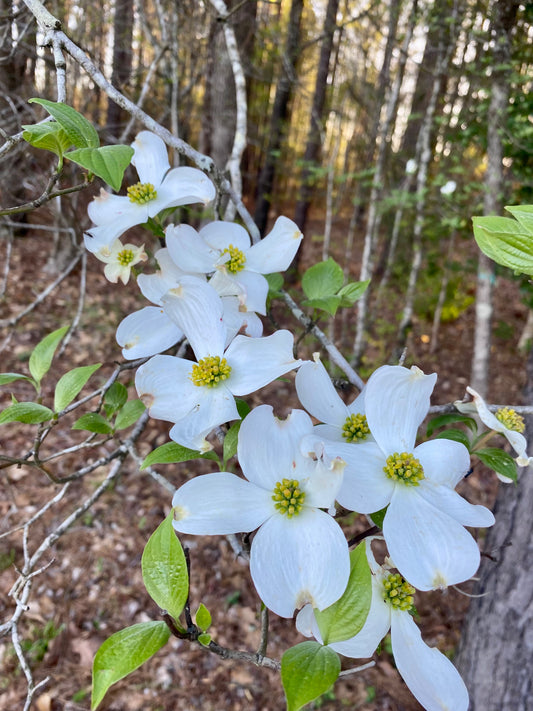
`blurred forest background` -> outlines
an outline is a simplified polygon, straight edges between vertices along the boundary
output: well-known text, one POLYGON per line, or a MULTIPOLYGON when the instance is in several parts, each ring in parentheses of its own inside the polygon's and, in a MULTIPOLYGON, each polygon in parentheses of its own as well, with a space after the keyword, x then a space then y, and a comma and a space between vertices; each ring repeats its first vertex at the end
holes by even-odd
MULTIPOLYGON (((504 205, 533 203, 533 3, 487 0, 233 0, 225 5, 219 0, 77 0, 52 0, 46 4, 68 37, 124 96, 182 140, 212 158, 242 198, 262 235, 280 213, 294 219, 306 235, 291 281, 295 286, 304 267, 333 256, 349 280, 372 280, 357 308, 340 310, 335 321, 323 318, 320 325, 364 377, 384 362, 395 362, 407 346, 407 362, 441 372, 437 393, 442 403, 462 397, 466 383, 498 402, 517 402, 526 380, 525 353, 533 333, 531 285, 481 256, 472 238, 471 216, 503 212, 504 205)), ((57 69, 66 58, 65 100, 95 124, 104 143, 130 143, 143 126, 113 100, 78 58, 46 46, 28 2, 0 0, 0 205, 1 268, 0 283, 3 371, 20 369, 33 344, 78 312, 81 291, 88 285, 81 344, 69 364, 118 359, 112 326, 132 308, 133 296, 118 297, 91 259, 81 282, 79 245, 89 222, 85 211, 98 186, 51 200, 32 212, 15 209, 41 196, 53 170, 51 158, 20 141, 21 126, 39 121, 45 114, 27 99, 37 96, 57 101, 57 69), (60 276, 60 295, 52 286, 49 310, 24 308, 60 276)), ((34 615, 23 632, 31 650, 41 640, 34 665, 56 679, 50 690, 36 695, 38 711, 86 708, 95 629, 101 640, 147 608, 140 581, 117 582, 114 574, 132 576, 145 540, 166 508, 155 483, 136 480, 127 492, 125 509, 112 515, 120 532, 134 515, 136 543, 121 544, 103 524, 81 517, 73 535, 62 540, 68 565, 39 587, 34 615), (78 601, 88 588, 107 583, 119 598, 136 600, 124 621, 125 601, 112 611, 94 611, 78 601), (79 541, 93 541, 83 545, 82 563, 73 559, 79 541), (57 615, 61 596, 71 600, 68 611, 57 615), (79 573, 67 583, 60 580, 73 568, 79 573), (91 579, 78 583, 85 566, 91 579), (125 558, 115 564, 117 544, 125 558)), ((222 679, 216 667, 195 650, 185 663, 149 668, 130 697, 125 683, 102 709, 281 708, 279 693, 274 702, 268 682, 246 672, 222 679), (176 680, 200 667, 195 703, 176 694, 176 680), (150 683, 156 690, 154 699, 142 697, 150 683), (223 700, 220 689, 229 685, 233 695, 223 700)), ((375 674, 322 702, 325 708, 419 709, 397 679, 389 657, 375 674), (393 684, 393 692, 380 691, 379 681, 393 684)), ((5 481, 8 492, 1 515, 6 532, 29 518, 34 495, 51 496, 50 482, 38 483, 21 467, 5 481), (18 499, 20 486, 26 486, 26 505, 18 499)), ((474 700, 478 682, 489 700, 473 702, 477 710, 528 709, 523 685, 507 681, 517 695, 493 705, 492 671, 467 670, 477 653, 469 649, 461 663, 474 700)), ((442 629, 433 618, 437 597, 420 608, 424 630, 447 651, 455 650, 466 603, 452 592, 452 608, 442 629)), ((10 711, 24 707, 23 678, 5 645, 5 677, 0 682, 0 708, 10 711)), ((2 565, 9 579, 21 542, 9 537, 0 540, 2 565)), ((222 543, 211 542, 197 554, 207 567, 219 556, 232 557, 222 543)), ((68 162, 61 177, 61 188, 80 183, 80 169, 68 162)), ((478 486, 489 503, 497 496, 492 480, 478 486)), ((2 445, 11 455, 20 442, 17 429, 2 445)), ((165 427, 158 428, 149 444, 164 442, 165 427)), ((222 203, 220 216, 234 217, 233 205, 222 203)), ((170 155, 174 166, 187 162, 177 149, 170 155)), ((514 648, 516 673, 525 671, 514 648)), ((239 646, 242 639, 234 630, 228 638, 239 646)), ((238 564, 227 562, 233 577, 238 564)), ((99 592, 91 602, 103 604, 99 592)), ((195 219, 189 210, 181 219, 195 219)))

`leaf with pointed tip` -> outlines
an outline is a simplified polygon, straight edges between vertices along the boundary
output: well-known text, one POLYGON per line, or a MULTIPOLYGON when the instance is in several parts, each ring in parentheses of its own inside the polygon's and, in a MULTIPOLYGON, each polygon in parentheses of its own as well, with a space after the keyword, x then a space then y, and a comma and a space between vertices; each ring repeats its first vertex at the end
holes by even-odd
POLYGON ((198 451, 189 449, 173 442, 168 442, 153 450, 144 460, 140 468, 143 469, 154 464, 165 463, 176 463, 188 461, 198 458, 203 458, 218 461, 217 455, 213 452, 207 452, 203 454, 198 451))
POLYGON ((0 424, 5 424, 11 422, 19 422, 29 424, 38 424, 52 419, 54 413, 48 408, 40 404, 32 402, 16 402, 8 407, 0 413, 0 424))
POLYGON ((100 145, 98 134, 92 123, 87 120, 84 116, 68 105, 60 102, 53 102, 45 99, 37 98, 31 98, 28 103, 35 103, 44 107, 48 112, 62 127, 70 140, 70 143, 78 148, 90 147, 96 147, 100 145))
POLYGON ((313 641, 306 641, 289 649, 283 654, 281 662, 281 678, 287 701, 287 711, 297 711, 327 691, 339 676, 341 666, 338 655, 330 648, 313 641))
POLYGON ((49 370, 57 347, 62 339, 68 331, 69 327, 65 326, 49 334, 39 342, 32 352, 29 359, 29 371, 38 385, 42 378, 49 370))
POLYGON ((101 178, 116 191, 120 190, 125 170, 129 165, 134 152, 131 147, 123 145, 113 145, 96 148, 81 148, 77 150, 66 153, 65 158, 72 161, 101 178))
POLYGON ((53 120, 42 124, 28 125, 23 125, 23 139, 31 145, 37 148, 50 151, 60 157, 65 153, 72 144, 62 126, 53 120))
POLYGON ((66 373, 61 377, 56 386, 54 396, 54 411, 59 412, 65 409, 74 399, 78 395, 93 373, 101 367, 100 363, 97 364, 84 366, 76 368, 66 373))

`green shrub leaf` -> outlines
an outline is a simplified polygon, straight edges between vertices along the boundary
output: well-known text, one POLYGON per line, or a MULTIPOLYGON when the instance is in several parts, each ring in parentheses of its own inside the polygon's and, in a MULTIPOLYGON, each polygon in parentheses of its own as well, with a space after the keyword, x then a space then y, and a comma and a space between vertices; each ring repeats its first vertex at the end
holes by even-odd
POLYGON ((130 146, 122 145, 113 145, 96 148, 80 148, 77 150, 66 153, 65 157, 91 172, 101 178, 116 191, 120 190, 125 170, 130 163, 134 152, 130 146))
POLYGON ((143 469, 154 464, 167 463, 176 463, 193 460, 199 458, 204 458, 218 461, 217 455, 213 452, 207 452, 203 454, 198 451, 189 449, 173 442, 169 442, 153 450, 144 460, 140 468, 143 469))
POLYGON ((32 402, 19 402, 9 406, 0 413, 0 424, 12 422, 19 422, 29 424, 38 424, 52 419, 54 413, 48 408, 40 404, 32 402))
POLYGON ((533 274, 533 244, 532 233, 517 220, 503 217, 491 216, 487 217, 473 217, 474 236, 479 247, 487 256, 496 262, 513 270, 530 275, 533 274))
POLYGON ((128 398, 128 390, 121 382, 115 381, 106 392, 104 396, 104 408, 107 416, 110 416, 120 409, 126 402, 128 398))
POLYGON ((128 428, 136 422, 146 409, 146 407, 142 401, 138 399, 134 399, 125 403, 125 404, 118 413, 115 422, 115 430, 120 430, 128 428))
POLYGON ((506 479, 511 480, 516 482, 517 478, 517 466, 513 457, 506 452, 498 448, 483 448, 472 453, 477 455, 484 464, 506 479))
POLYGON ((29 359, 29 368, 30 372, 37 384, 40 384, 41 379, 49 371, 53 358, 54 354, 60 342, 67 332, 69 327, 65 326, 49 334, 39 342, 32 352, 29 359))
POLYGON ((23 125, 23 139, 33 146, 37 148, 50 151, 60 157, 65 153, 72 144, 63 128, 56 122, 48 122, 43 124, 29 125, 23 125))
POLYGON ((53 102, 45 99, 37 98, 31 98, 28 103, 35 103, 44 107, 48 112, 60 125, 66 133, 70 143, 78 148, 90 147, 97 147, 100 143, 97 131, 92 124, 83 116, 73 108, 63 103, 53 102))
POLYGON ((302 288, 308 299, 319 299, 337 294, 343 286, 344 281, 344 277, 342 269, 331 257, 328 260, 318 263, 307 269, 302 278, 302 288))
POLYGON ((172 524, 173 518, 173 510, 151 536, 145 547, 142 557, 141 565, 144 584, 150 596, 162 610, 166 610, 175 620, 179 618, 188 596, 189 583, 186 559, 181 545, 172 524))
POLYGON ((92 685, 91 711, 95 710, 103 699, 109 687, 135 670, 166 644, 171 633, 164 621, 149 621, 133 625, 114 634, 101 645, 94 658, 92 685))
POLYGON ((195 616, 195 621, 197 626, 204 632, 208 630, 211 625, 212 621, 212 617, 209 611, 202 602, 201 603, 195 616))
POLYGON ((340 661, 338 655, 331 649, 313 641, 306 641, 291 648, 283 654, 281 662, 281 678, 287 701, 287 711, 297 711, 308 703, 327 691, 336 680, 340 672, 340 661))
POLYGON ((19 380, 27 380, 33 384, 35 382, 30 378, 24 374, 12 373, 0 373, 0 386, 19 380))
POLYGON ((322 611, 314 611, 324 644, 341 641, 351 638, 360 631, 366 620, 370 608, 372 592, 371 583, 371 573, 366 554, 366 544, 360 544, 350 554, 350 562, 351 568, 349 580, 345 592, 334 604, 322 611))
POLYGON ((54 396, 54 411, 59 412, 66 408, 74 399, 79 393, 94 372, 100 368, 102 364, 98 363, 93 365, 84 366, 76 368, 64 374, 57 383, 54 396))
POLYGON ((366 280, 364 281, 348 283, 339 290, 338 295, 341 299, 340 307, 348 307, 354 304, 364 293, 368 287, 370 280, 366 280))
POLYGON ((77 420, 71 428, 75 430, 86 430, 94 433, 103 434, 110 434, 114 431, 112 426, 100 413, 86 413, 77 420))
POLYGON ((440 415, 430 420, 427 427, 426 436, 429 437, 439 428, 452 424, 457 423, 466 425, 474 434, 477 430, 477 424, 474 418, 458 413, 445 413, 447 414, 440 415))

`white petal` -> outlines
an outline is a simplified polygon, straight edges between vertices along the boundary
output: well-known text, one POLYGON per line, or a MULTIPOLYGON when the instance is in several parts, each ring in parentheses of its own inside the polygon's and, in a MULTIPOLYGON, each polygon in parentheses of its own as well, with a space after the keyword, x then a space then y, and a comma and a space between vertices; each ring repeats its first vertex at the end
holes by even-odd
POLYGON ((158 197, 164 200, 166 206, 175 206, 199 203, 208 204, 216 197, 216 190, 211 180, 200 170, 192 167, 182 166, 170 170, 166 175, 158 190, 158 197))
MULTIPOLYGON (((245 269, 237 273, 233 278, 242 290, 245 296, 245 301, 247 308, 258 313, 266 314, 266 300, 268 293, 269 286, 265 277, 261 275, 245 269)), ((227 275, 232 278, 230 274, 227 275)))
POLYGON ((391 606, 384 601, 381 578, 372 574, 372 596, 370 609, 365 623, 360 631, 352 638, 339 642, 331 643, 329 646, 341 655, 352 658, 367 658, 373 655, 380 642, 389 630, 391 622, 391 606))
POLYGON ((304 436, 300 443, 300 451, 309 461, 310 473, 306 476, 298 476, 301 487, 305 492, 305 505, 332 510, 343 480, 343 473, 346 463, 339 457, 332 458, 325 452, 323 441, 314 434, 304 436))
POLYGON ((151 183, 157 189, 170 167, 166 145, 161 138, 149 131, 141 131, 132 144, 134 151, 134 155, 131 162, 136 168, 141 183, 151 183))
POLYGON ((385 463, 385 458, 381 450, 376 443, 372 442, 359 444, 341 443, 329 444, 325 442, 325 448, 330 456, 336 455, 341 457, 346 463, 343 482, 337 497, 338 502, 344 507, 360 513, 372 513, 380 510, 386 506, 390 500, 396 485, 392 479, 388 478, 383 470, 385 463))
POLYGON ((417 492, 427 501, 440 510, 446 513, 464 526, 477 526, 488 527, 493 525, 495 521, 494 517, 491 511, 482 505, 472 505, 456 492, 448 487, 435 483, 431 480, 421 481, 417 492))
POLYGON ((424 470, 425 476, 433 482, 447 486, 454 489, 458 482, 464 478, 470 467, 470 456, 465 446, 461 443, 443 438, 439 438, 422 443, 413 450, 413 454, 420 462, 424 470))
POLYGON ((167 248, 175 264, 185 271, 193 273, 209 273, 213 271, 215 262, 218 257, 218 252, 209 247, 194 228, 188 225, 183 224, 175 226, 173 225, 166 229, 166 240, 167 248))
POLYGON ((179 286, 166 293, 162 300, 163 307, 168 316, 179 326, 186 336, 198 360, 208 356, 222 356, 226 337, 225 327, 222 320, 222 302, 214 289, 204 281, 194 276, 184 276, 180 281, 179 286))
POLYGON ((149 409, 152 418, 176 422, 185 417, 205 399, 206 388, 195 386, 190 379, 191 370, 193 365, 191 361, 167 355, 156 355, 138 369, 135 378, 135 383, 138 395, 149 409))
POLYGON ((204 226, 200 231, 200 235, 210 247, 220 252, 227 248, 230 244, 234 247, 246 253, 250 247, 250 238, 246 230, 240 225, 234 222, 214 221, 204 226))
MULTIPOLYGON (((93 253, 105 246, 109 246, 129 228, 146 222, 148 218, 148 209, 146 205, 139 205, 130 201, 129 198, 123 196, 109 195, 108 201, 113 204, 113 213, 109 218, 104 221, 101 215, 97 215, 101 222, 87 231, 84 240, 85 246, 87 250, 93 253)), ((97 203, 95 199, 91 204, 97 203)), ((91 212, 96 213, 96 208, 91 212)), ((94 222, 95 217, 91 217, 94 222)))
POLYGON ((206 436, 216 427, 222 424, 233 420, 240 419, 233 396, 223 384, 212 388, 206 386, 194 387, 202 393, 197 396, 197 405, 183 418, 176 421, 169 434, 172 439, 186 447, 205 452, 213 447, 204 441, 206 436))
POLYGON ((304 636, 309 637, 314 637, 320 644, 324 644, 322 640, 312 605, 307 604, 300 609, 296 616, 295 625, 297 630, 304 636))
POLYGON ((423 642, 420 632, 409 612, 392 610, 391 621, 391 644, 395 662, 399 672, 412 693, 426 711, 467 711, 469 704, 468 690, 458 672, 449 659, 436 648, 431 648, 423 642))
POLYGON ((259 242, 251 247, 247 255, 247 269, 263 274, 267 274, 286 270, 290 265, 297 251, 303 236, 296 224, 286 217, 279 217, 270 233, 259 242))
POLYGON ((330 377, 321 361, 317 360, 304 362, 296 374, 295 385, 298 397, 302 405, 310 414, 321 422, 335 425, 342 428, 349 414, 346 406, 334 388, 330 377))
POLYGON ((164 351, 179 341, 183 336, 181 331, 158 306, 148 306, 125 317, 118 326, 116 333, 116 339, 119 345, 123 348, 122 353, 125 359, 133 359, 151 356, 164 351))
POLYGON ((482 422, 491 429, 504 435, 507 439, 517 454, 521 457, 525 455, 527 444, 525 437, 520 433, 516 431, 508 429, 488 408, 482 397, 474 390, 470 387, 466 387, 467 392, 473 396, 473 403, 482 422))
POLYGON ((397 485, 383 521, 383 532, 392 561, 406 580, 420 590, 427 590, 441 588, 467 580, 474 575, 479 565, 480 557, 479 549, 476 542, 467 530, 453 518, 432 505, 415 490, 419 487, 397 485))
POLYGON ((272 513, 271 503, 269 493, 228 472, 219 472, 194 477, 178 489, 173 497, 172 506, 176 508, 174 524, 175 529, 183 533, 202 535, 222 535, 241 532, 250 532, 259 527, 272 513))
POLYGON ((367 421, 373 436, 386 454, 406 452, 411 453, 414 447, 417 430, 426 415, 429 408, 431 394, 437 378, 437 374, 425 375, 416 367, 409 369, 399 366, 382 366, 374 372, 367 383, 365 397, 367 421))
POLYGON ((237 336, 230 345, 225 354, 228 364, 233 368, 226 384, 236 396, 240 396, 249 394, 271 382, 282 375, 298 367, 302 362, 293 357, 293 336, 289 331, 281 330, 267 337, 257 338, 252 338, 244 336, 237 336))
POLYGON ((331 516, 319 510, 304 508, 301 513, 291 518, 281 514, 274 515, 261 526, 252 543, 250 565, 251 575, 259 595, 267 607, 282 617, 292 617, 295 608, 299 608, 308 603, 321 610, 332 604, 342 595, 348 582, 350 567, 348 547, 341 529, 331 516))
POLYGON ((244 475, 257 485, 272 491, 277 482, 284 478, 298 478, 298 472, 306 477, 309 472, 309 462, 300 452, 299 448, 301 439, 312 432, 312 423, 307 413, 301 410, 293 410, 285 419, 281 420, 274 416, 272 407, 268 405, 261 405, 250 412, 241 424, 238 441, 238 458, 244 475))

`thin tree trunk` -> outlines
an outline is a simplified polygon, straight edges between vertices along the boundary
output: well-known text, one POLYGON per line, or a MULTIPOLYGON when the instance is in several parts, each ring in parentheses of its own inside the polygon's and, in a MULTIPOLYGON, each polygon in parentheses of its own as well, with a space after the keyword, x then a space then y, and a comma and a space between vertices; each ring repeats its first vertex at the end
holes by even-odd
POLYGON ((324 126, 324 113, 326 101, 326 92, 333 41, 336 28, 336 17, 339 4, 339 0, 328 0, 323 31, 324 38, 321 47, 312 105, 309 130, 303 161, 304 161, 301 177, 301 185, 300 196, 296 205, 294 220, 304 232, 313 190, 313 169, 319 161, 320 148, 323 142, 324 126))
POLYGON ((295 79, 296 63, 298 58, 300 42, 300 31, 303 6, 303 0, 292 0, 284 55, 282 72, 278 82, 270 121, 268 145, 264 163, 259 179, 254 219, 262 235, 266 229, 274 184, 276 164, 279 159, 278 152, 282 143, 284 128, 288 115, 290 100, 292 96, 295 79))
MULTIPOLYGON (((113 54, 111 83, 120 90, 124 91, 124 86, 131 76, 133 53, 132 47, 133 27, 133 0, 115 0, 113 54)), ((126 120, 126 114, 113 100, 109 99, 107 113, 107 126, 112 134, 117 135, 122 122, 126 120)))

